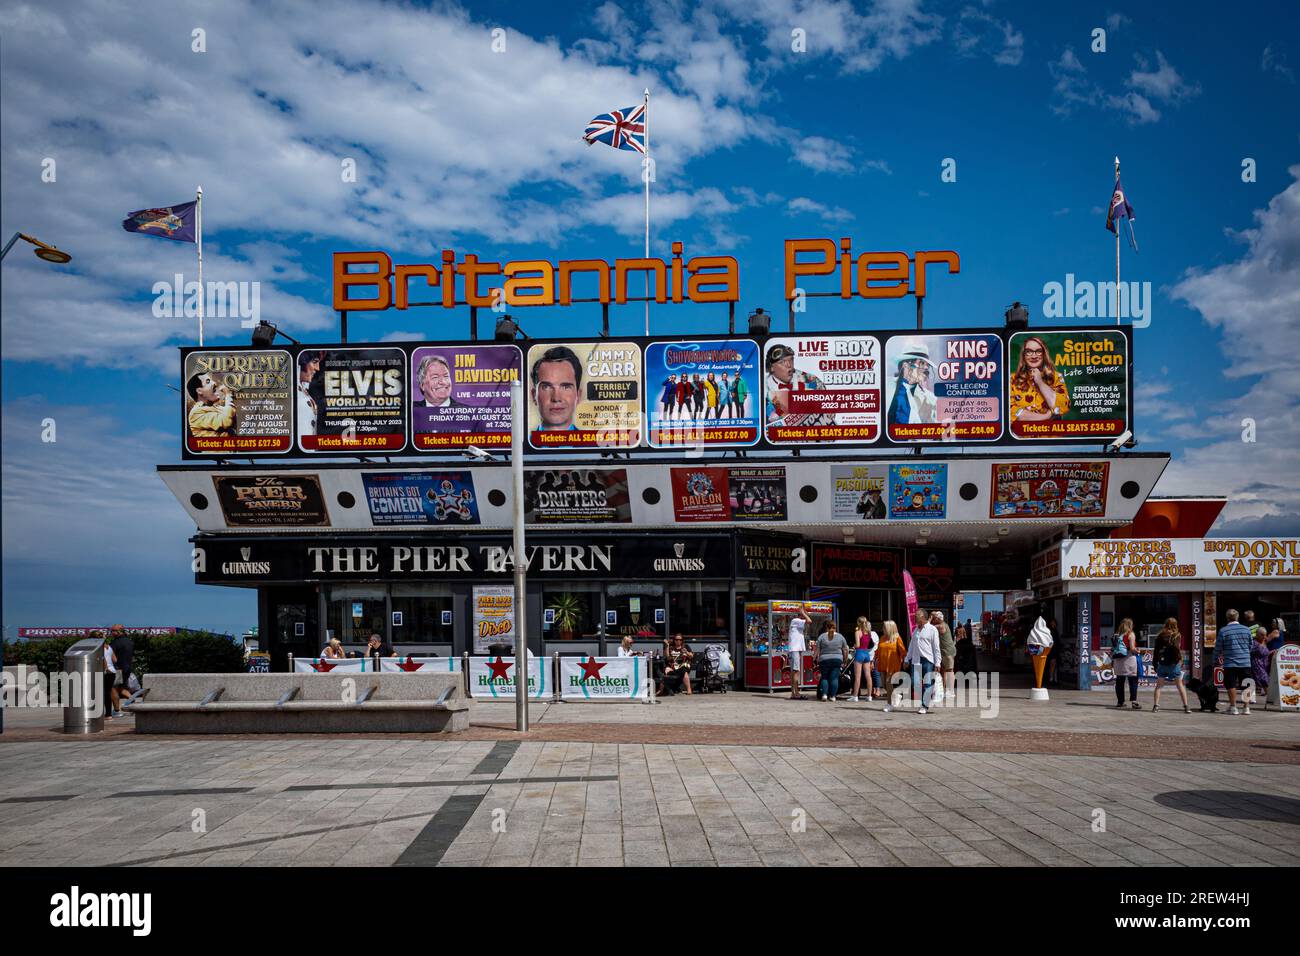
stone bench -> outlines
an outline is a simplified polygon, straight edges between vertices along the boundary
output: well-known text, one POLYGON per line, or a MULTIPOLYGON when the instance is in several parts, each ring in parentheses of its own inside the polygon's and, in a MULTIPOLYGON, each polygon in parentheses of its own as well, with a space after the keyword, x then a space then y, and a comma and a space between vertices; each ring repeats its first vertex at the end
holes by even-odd
POLYGON ((353 733, 457 732, 468 728, 470 703, 463 691, 463 674, 381 673, 214 674, 148 674, 142 679, 144 698, 128 708, 135 716, 136 733, 152 734, 353 733))

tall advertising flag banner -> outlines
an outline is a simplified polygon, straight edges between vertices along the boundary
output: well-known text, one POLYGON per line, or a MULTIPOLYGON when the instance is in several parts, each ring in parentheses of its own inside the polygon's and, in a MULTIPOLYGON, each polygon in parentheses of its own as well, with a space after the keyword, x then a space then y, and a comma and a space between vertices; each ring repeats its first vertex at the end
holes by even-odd
POLYGON ((993 490, 990 518, 1039 517, 1053 515, 1088 517, 1101 517, 1105 515, 1109 462, 1026 462, 993 465, 993 490))
POLYGON ((298 426, 299 446, 303 452, 342 453, 352 451, 399 451, 406 446, 407 360, 401 348, 341 348, 326 350, 304 350, 298 354, 298 426))
POLYGON ((248 351, 192 351, 184 358, 182 398, 184 418, 185 451, 193 455, 268 454, 289 452, 293 441, 293 362, 289 352, 281 350, 252 350, 248 351))
POLYGON ((605 523, 630 523, 632 519, 626 469, 587 469, 560 469, 528 470, 524 477, 525 522, 530 524, 605 523))
POLYGON ((838 521, 848 521, 882 519, 887 518, 887 467, 884 463, 858 466, 831 466, 831 477, 833 486, 832 507, 832 519, 838 521))
POLYGON ((522 375, 522 351, 515 345, 416 347, 411 353, 410 380, 412 446, 421 451, 460 450, 472 445, 481 448, 508 448, 511 442, 510 382, 522 375))
POLYGON ((884 363, 887 437, 897 443, 942 441, 959 442, 995 442, 1003 432, 1003 345, 997 334, 953 334, 928 335, 894 334, 886 342, 884 363))
POLYGON ((943 519, 946 515, 947 464, 911 465, 891 464, 889 468, 888 510, 890 519, 943 519))
POLYGON ((537 344, 529 348, 527 362, 529 398, 528 409, 529 444, 536 450, 558 450, 599 447, 628 448, 641 444, 642 354, 638 343, 601 341, 596 343, 537 344))
POLYGON ((813 336, 774 337, 766 341, 764 360, 764 407, 766 439, 773 444, 835 443, 841 444, 873 442, 879 437, 882 411, 881 376, 882 349, 879 340, 872 336, 813 336))
POLYGON ((401 472, 362 473, 372 523, 378 526, 414 524, 448 526, 478 525, 480 520, 471 472, 462 470, 411 473, 401 472))
POLYGON ((1008 353, 1007 418, 1011 435, 1018 440, 1104 439, 1118 437, 1128 428, 1130 360, 1127 335, 1120 329, 1017 332, 1009 338, 1008 353))
POLYGON ((759 443, 760 374, 758 345, 750 339, 651 342, 645 349, 645 406, 649 446, 657 448, 683 446, 744 447, 759 443))
POLYGON ((915 582, 909 570, 902 571, 906 609, 908 617, 907 631, 909 635, 914 628, 919 607, 915 582))

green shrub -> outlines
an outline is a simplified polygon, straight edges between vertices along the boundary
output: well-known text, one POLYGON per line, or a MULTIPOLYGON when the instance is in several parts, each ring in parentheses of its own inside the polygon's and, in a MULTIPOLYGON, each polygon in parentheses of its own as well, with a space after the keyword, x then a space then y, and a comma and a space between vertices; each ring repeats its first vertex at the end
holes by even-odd
MULTIPOLYGON (((183 630, 173 635, 153 636, 128 632, 134 646, 132 669, 135 674, 158 673, 238 673, 245 669, 242 646, 233 642, 229 636, 205 631, 183 630)), ((3 658, 5 666, 24 664, 48 674, 62 671, 65 650, 83 638, 58 638, 45 640, 5 644, 3 658)))

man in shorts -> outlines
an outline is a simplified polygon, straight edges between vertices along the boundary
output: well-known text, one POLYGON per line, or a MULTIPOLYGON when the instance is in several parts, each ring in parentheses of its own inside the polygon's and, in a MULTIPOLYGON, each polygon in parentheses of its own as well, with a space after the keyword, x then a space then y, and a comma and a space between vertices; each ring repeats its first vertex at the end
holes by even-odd
MULTIPOLYGON (((1218 631, 1215 650, 1215 665, 1223 664, 1224 672, 1224 685, 1229 697, 1229 715, 1239 715, 1237 700, 1242 681, 1251 677, 1251 633, 1248 627, 1238 622, 1238 612, 1234 609, 1228 609, 1225 616, 1228 623, 1218 631)), ((1245 714, 1250 714, 1248 703, 1245 707, 1245 714)))

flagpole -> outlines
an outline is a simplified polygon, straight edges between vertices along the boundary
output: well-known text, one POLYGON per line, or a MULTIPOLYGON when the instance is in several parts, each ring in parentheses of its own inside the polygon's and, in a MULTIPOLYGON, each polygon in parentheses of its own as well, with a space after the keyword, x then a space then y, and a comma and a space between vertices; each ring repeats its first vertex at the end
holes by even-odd
MULTIPOLYGON (((1120 233, 1119 218, 1115 217, 1116 268, 1115 305, 1115 313, 1117 326, 1122 324, 1120 313, 1120 233)), ((1120 161, 1118 156, 1115 156, 1115 168, 1116 188, 1118 188, 1120 173, 1120 161)))
POLYGON ((198 262, 199 304, 199 332, 198 341, 199 347, 203 347, 204 341, 205 288, 203 284, 202 233, 202 189, 200 184, 197 188, 196 217, 196 238, 198 262))
MULTIPOLYGON (((651 169, 648 106, 650 92, 647 87, 644 91, 644 104, 643 119, 645 146, 646 155, 643 165, 645 232, 644 256, 647 260, 650 255, 650 175, 651 169)), ((645 275, 646 300, 645 305, 645 335, 649 337, 649 283, 650 273, 647 268, 645 275)))

